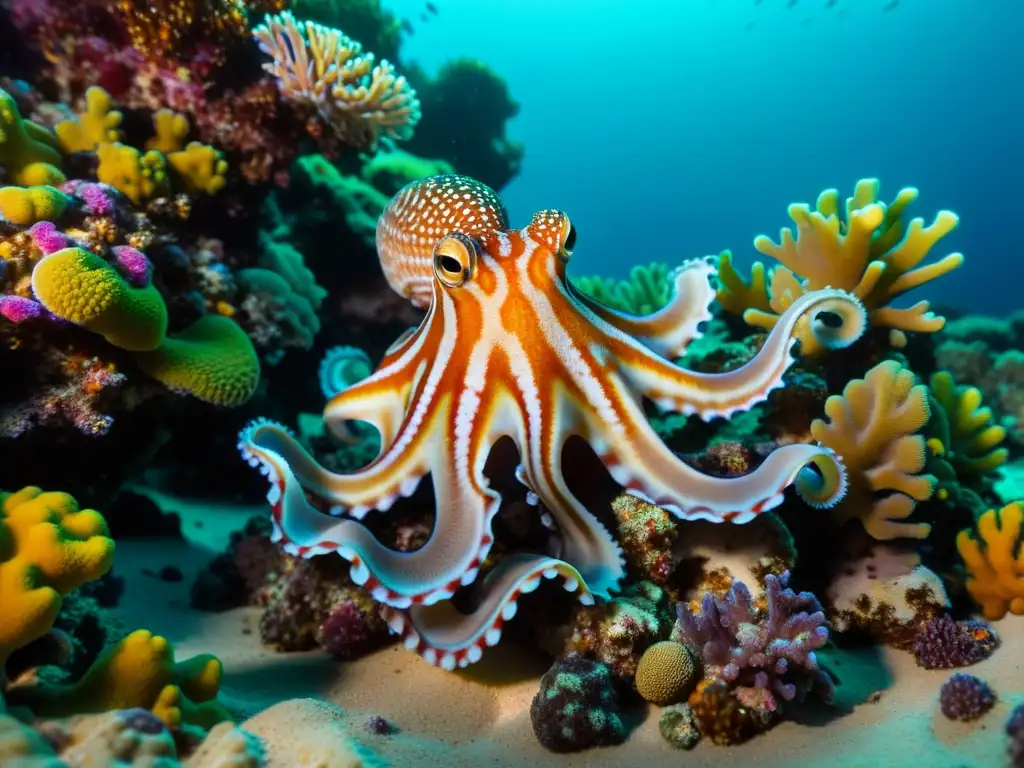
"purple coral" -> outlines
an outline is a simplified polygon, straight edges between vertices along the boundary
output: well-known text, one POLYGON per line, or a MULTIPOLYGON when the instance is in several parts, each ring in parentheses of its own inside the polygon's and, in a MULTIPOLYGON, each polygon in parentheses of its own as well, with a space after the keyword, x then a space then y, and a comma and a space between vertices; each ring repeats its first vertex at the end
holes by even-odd
POLYGON ((47 313, 42 304, 34 300, 16 295, 0 295, 0 315, 9 321, 16 324, 45 317, 47 313))
POLYGON ((1009 739, 1008 752, 1011 768, 1024 768, 1024 703, 1014 708, 1005 725, 1005 731, 1009 739))
POLYGON ((366 613, 362 611, 351 601, 346 601, 335 607, 320 626, 319 641, 323 649, 338 659, 349 660, 360 657, 379 644, 379 634, 370 623, 366 613))
POLYGON ((992 627, 981 621, 969 621, 957 622, 946 614, 932 619, 923 625, 914 639, 913 652, 919 666, 928 669, 947 669, 972 665, 987 658, 1000 643, 992 627))
POLYGON ((719 601, 711 592, 705 593, 700 613, 695 615, 685 603, 678 604, 677 613, 683 640, 701 653, 706 679, 721 679, 733 686, 739 698, 760 702, 770 712, 778 707, 775 693, 785 701, 802 701, 812 689, 828 702, 835 689, 828 674, 819 668, 815 650, 820 648, 830 639, 825 617, 818 599, 809 592, 795 593, 788 588, 789 574, 787 570, 779 576, 767 575, 765 581, 767 608, 764 612, 754 606, 750 591, 742 582, 734 581, 724 599, 719 601))
POLYGON ((62 190, 67 194, 73 195, 83 200, 85 211, 89 214, 99 216, 110 216, 114 211, 113 188, 103 184, 78 180, 72 180, 63 185, 62 190))
POLYGON ((30 227, 27 232, 31 239, 34 246, 46 256, 65 248, 69 246, 69 239, 62 233, 58 229, 54 223, 49 221, 40 221, 30 227))
POLYGON ((112 250, 115 262, 121 274, 135 287, 146 287, 151 283, 152 264, 145 254, 131 246, 115 246, 112 250))
POLYGON ((940 707, 943 714, 949 719, 969 721, 979 718, 990 710, 996 702, 996 695, 986 682, 975 676, 963 673, 954 673, 940 688, 940 707))

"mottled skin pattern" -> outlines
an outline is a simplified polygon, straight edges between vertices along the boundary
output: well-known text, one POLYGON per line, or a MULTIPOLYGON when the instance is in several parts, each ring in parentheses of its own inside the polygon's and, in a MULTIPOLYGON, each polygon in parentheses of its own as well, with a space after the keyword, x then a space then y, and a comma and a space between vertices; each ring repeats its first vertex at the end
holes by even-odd
POLYGON ((422 325, 392 345, 374 373, 331 398, 323 415, 328 428, 344 439, 351 419, 369 422, 381 432, 382 448, 377 460, 351 475, 325 471, 280 425, 257 421, 241 433, 242 455, 270 477, 275 538, 300 556, 336 552, 350 561, 352 577, 386 605, 390 625, 429 661, 447 668, 469 665, 500 638, 502 622, 514 616, 518 594, 535 589, 542 578, 558 577, 585 602, 606 597, 624 575, 620 548, 566 485, 560 462, 566 441, 579 436, 591 446, 613 478, 629 492, 659 504, 683 519, 743 523, 780 503, 784 489, 793 483, 814 506, 833 505, 845 489, 845 473, 828 449, 806 445, 780 447, 753 474, 731 479, 709 477, 681 462, 658 438, 643 414, 643 397, 664 408, 709 418, 747 409, 783 383, 796 323, 805 316, 821 343, 834 347, 849 344, 864 331, 864 313, 857 300, 840 291, 824 290, 800 297, 782 317, 753 361, 723 375, 691 372, 671 363, 699 333, 698 324, 709 318, 714 269, 704 261, 686 263, 673 274, 675 293, 668 307, 645 317, 624 315, 579 294, 565 276, 575 237, 567 216, 556 211, 540 211, 524 230, 509 230, 495 193, 465 177, 441 176, 415 183, 398 193, 378 224, 378 251, 391 287, 427 309, 422 325), (503 559, 477 586, 477 609, 466 616, 447 601, 458 588, 474 583, 493 542, 491 524, 501 502, 482 471, 493 444, 506 435, 516 443, 522 464, 517 475, 549 510, 564 543, 559 558, 523 554, 503 559), (422 549, 402 554, 382 546, 360 521, 371 510, 387 511, 398 497, 410 495, 427 473, 432 477, 437 509, 434 533, 422 549), (320 498, 332 511, 326 515, 307 501, 308 495, 320 498), (840 316, 841 326, 820 321, 822 311, 840 316))

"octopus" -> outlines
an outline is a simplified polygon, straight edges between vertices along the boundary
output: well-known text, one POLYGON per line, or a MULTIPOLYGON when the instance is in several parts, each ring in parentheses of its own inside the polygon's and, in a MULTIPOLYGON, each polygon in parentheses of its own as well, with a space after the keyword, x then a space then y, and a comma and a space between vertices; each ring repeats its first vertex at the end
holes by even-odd
POLYGON ((706 419, 726 418, 767 398, 791 363, 796 323, 806 320, 819 342, 832 349, 849 345, 864 332, 867 316, 856 297, 830 288, 796 298, 749 363, 727 373, 697 373, 674 364, 710 317, 715 269, 707 260, 686 261, 671 275, 674 291, 667 307, 640 317, 614 310, 579 292, 565 273, 576 243, 576 231, 565 212, 541 210, 524 229, 512 229, 496 192, 466 176, 442 175, 414 182, 398 192, 379 218, 375 242, 388 285, 426 312, 421 323, 395 340, 371 375, 333 393, 324 410, 324 427, 341 440, 351 439, 353 423, 368 422, 381 434, 378 457, 360 470, 347 474, 328 472, 282 425, 259 419, 241 431, 239 447, 244 457, 269 478, 274 539, 299 557, 336 553, 350 562, 350 577, 381 603, 392 630, 428 661, 449 670, 476 662, 501 636, 503 624, 515 616, 518 598, 552 578, 586 605, 607 598, 625 576, 622 550, 596 515, 570 488, 563 473, 563 449, 569 440, 582 437, 623 491, 659 505, 681 519, 743 524, 778 505, 791 484, 811 507, 833 506, 846 490, 842 461, 824 446, 796 444, 778 448, 751 474, 729 478, 710 477, 684 463, 662 443, 644 414, 644 399, 660 408, 706 419), (503 500, 483 470, 496 441, 512 439, 521 461, 515 473, 559 533, 558 554, 519 553, 505 557, 479 577, 494 541, 492 524, 503 500), (431 477, 436 511, 432 533, 420 549, 400 553, 382 544, 363 521, 369 512, 386 513, 398 499, 412 495, 426 475, 431 477), (450 599, 463 587, 472 591, 471 612, 459 611, 450 599))

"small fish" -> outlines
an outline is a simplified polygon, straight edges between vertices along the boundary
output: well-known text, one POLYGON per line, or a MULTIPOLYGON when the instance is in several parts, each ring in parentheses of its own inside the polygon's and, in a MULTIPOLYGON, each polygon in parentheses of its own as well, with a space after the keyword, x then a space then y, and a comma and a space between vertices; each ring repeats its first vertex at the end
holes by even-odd
POLYGON ((882 12, 889 12, 895 9, 899 4, 899 0, 893 0, 883 7, 882 12))
POLYGON ((403 19, 400 26, 409 36, 413 35, 415 31, 411 23, 408 19, 403 19))
POLYGON ((438 15, 438 10, 436 6, 431 2, 427 2, 425 6, 427 11, 436 16, 438 15))

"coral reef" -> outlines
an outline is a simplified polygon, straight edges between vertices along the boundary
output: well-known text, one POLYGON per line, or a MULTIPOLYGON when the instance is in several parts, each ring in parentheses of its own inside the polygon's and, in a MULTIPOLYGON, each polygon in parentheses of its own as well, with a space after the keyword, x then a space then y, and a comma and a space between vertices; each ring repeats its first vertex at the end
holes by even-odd
POLYGON ((672 641, 663 641, 650 646, 642 656, 636 670, 635 683, 638 693, 646 700, 656 704, 664 705, 678 702, 688 697, 699 678, 698 662, 691 647, 672 641))

